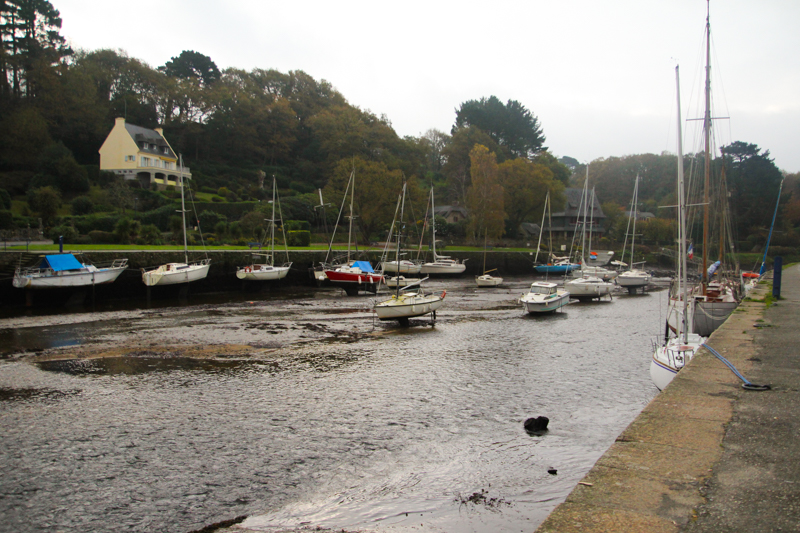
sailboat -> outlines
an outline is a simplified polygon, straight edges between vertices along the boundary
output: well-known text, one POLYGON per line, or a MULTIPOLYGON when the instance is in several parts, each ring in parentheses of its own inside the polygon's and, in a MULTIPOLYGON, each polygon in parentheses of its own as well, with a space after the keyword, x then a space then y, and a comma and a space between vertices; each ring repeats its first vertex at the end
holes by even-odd
POLYGON ((351 249, 353 229, 354 211, 355 171, 353 169, 345 193, 345 199, 349 188, 350 193, 348 246, 346 259, 343 263, 336 265, 325 265, 324 274, 331 283, 342 287, 348 296, 356 295, 360 289, 376 292, 377 286, 384 277, 380 274, 375 272, 369 261, 351 260, 351 249))
POLYGON ((449 256, 438 255, 436 249, 435 207, 434 198, 434 191, 432 186, 431 188, 430 199, 431 203, 432 223, 432 242, 433 262, 424 262, 419 273, 429 275, 455 275, 462 274, 466 269, 466 265, 462 262, 453 259, 449 256))
MULTIPOLYGON (((420 284, 428 278, 416 280, 401 288, 399 283, 395 284, 394 294, 388 299, 375 303, 374 309, 379 319, 383 321, 390 320, 396 320, 406 326, 410 318, 431 314, 435 317, 436 310, 442 306, 446 295, 444 290, 441 295, 433 294, 425 294, 420 284), (416 292, 410 291, 416 288, 416 292)), ((396 258, 399 259, 401 250, 403 210, 406 187, 404 183, 399 204, 400 212, 398 227, 396 249, 396 258)))
POLYGON ((552 241, 552 225, 549 192, 548 190, 545 200, 545 205, 543 211, 542 222, 540 226, 540 233, 537 245, 537 250, 534 262, 534 270, 538 273, 549 274, 554 273, 561 274, 569 272, 579 267, 580 265, 572 263, 568 257, 558 257, 552 252, 553 248, 552 241), (547 264, 538 264, 538 259, 544 227, 545 216, 548 216, 549 240, 549 256, 547 264))
POLYGON ((483 261, 483 274, 475 277, 476 283, 478 287, 496 287, 503 283, 503 277, 491 275, 490 272, 496 272, 497 269, 486 270, 487 238, 488 240, 488 228, 485 232, 484 252, 483 261))
POLYGON ((684 182, 680 104, 679 70, 676 65, 676 84, 678 88, 678 172, 677 176, 678 186, 678 254, 678 283, 676 294, 670 298, 666 332, 664 342, 654 350, 650 368, 651 379, 659 390, 663 390, 680 370, 690 361, 706 340, 694 332, 690 313, 687 271, 686 200, 684 189, 684 182), (676 318, 675 336, 671 336, 670 317, 676 318))
MULTIPOLYGON (((632 221, 633 231, 631 234, 631 244, 630 265, 629 270, 623 272, 618 275, 616 279, 617 284, 627 289, 632 295, 638 289, 644 288, 650 281, 650 274, 643 270, 634 268, 637 263, 634 262, 636 223, 638 208, 638 197, 639 177, 638 173, 635 180, 634 190, 631 205, 629 221, 629 229, 632 221)), ((624 248, 623 250, 622 260, 624 260, 624 248)))
MULTIPOLYGON (((253 254, 256 255, 262 255, 266 257, 266 262, 262 263, 255 263, 238 268, 236 274, 237 278, 244 280, 257 281, 277 280, 285 278, 291 268, 292 262, 289 261, 288 250, 286 246, 286 236, 284 232, 283 236, 287 262, 279 266, 275 266, 274 262, 275 254, 275 207, 279 199, 277 195, 277 182, 273 175, 273 184, 272 215, 270 221, 270 254, 253 254)), ((282 213, 279 211, 282 233, 283 227, 282 213)))
POLYGON ((197 262, 188 263, 188 247, 185 214, 185 201, 182 156, 180 156, 180 175, 181 207, 184 247, 184 262, 167 263, 149 271, 143 268, 142 279, 146 286, 162 286, 187 283, 206 278, 210 267, 211 260, 207 257, 197 262))
MULTIPOLYGON (((576 272, 582 272, 581 276, 575 279, 565 282, 565 289, 569 291, 571 296, 579 300, 586 300, 599 299, 604 296, 611 297, 611 293, 614 287, 613 283, 604 280, 599 277, 598 272, 606 270, 601 267, 589 267, 586 263, 586 251, 587 203, 584 201, 583 222, 582 226, 581 261, 582 269, 573 271, 573 277, 576 272)), ((588 197, 588 165, 587 167, 586 183, 584 189, 584 200, 588 197)), ((593 217, 594 195, 594 188, 592 191, 592 219, 593 217)), ((591 221, 588 226, 591 228, 591 221)))
POLYGON ((740 299, 738 282, 722 279, 721 271, 715 280, 710 279, 720 266, 719 262, 708 266, 709 232, 709 201, 710 187, 711 137, 712 120, 711 115, 711 99, 710 32, 710 15, 707 15, 706 26, 706 67, 705 90, 705 111, 703 120, 704 148, 705 157, 704 166, 704 199, 702 263, 701 280, 700 284, 694 288, 690 296, 692 300, 694 329, 700 336, 708 336, 722 324, 738 305, 740 299))

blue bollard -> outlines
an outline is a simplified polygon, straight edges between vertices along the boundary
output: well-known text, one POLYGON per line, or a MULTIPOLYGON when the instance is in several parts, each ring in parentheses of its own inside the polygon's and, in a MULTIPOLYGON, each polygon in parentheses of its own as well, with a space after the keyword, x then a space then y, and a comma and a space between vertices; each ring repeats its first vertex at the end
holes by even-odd
POLYGON ((776 300, 780 299, 781 286, 782 268, 782 257, 777 255, 774 259, 773 290, 773 296, 776 300))

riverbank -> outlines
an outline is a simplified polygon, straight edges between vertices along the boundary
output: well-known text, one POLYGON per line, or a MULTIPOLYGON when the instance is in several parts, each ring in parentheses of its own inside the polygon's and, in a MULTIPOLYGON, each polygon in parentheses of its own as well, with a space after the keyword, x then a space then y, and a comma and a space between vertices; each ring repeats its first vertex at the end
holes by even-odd
POLYGON ((800 323, 800 266, 796 265, 783 272, 782 299, 768 308, 762 301, 772 285, 763 283, 706 342, 754 383, 773 385, 770 392, 743 391, 740 380, 707 350, 702 350, 626 429, 567 498, 538 528, 537 533, 564 532, 601 533, 609 532, 698 533, 729 531, 796 531, 800 520, 800 438, 800 370, 797 359, 800 323))

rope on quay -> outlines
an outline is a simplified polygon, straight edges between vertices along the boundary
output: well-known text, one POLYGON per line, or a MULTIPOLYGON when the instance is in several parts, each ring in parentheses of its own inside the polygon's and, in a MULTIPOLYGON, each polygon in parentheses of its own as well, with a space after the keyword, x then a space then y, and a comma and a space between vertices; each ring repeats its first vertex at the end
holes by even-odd
POLYGON ((712 354, 725 364, 735 375, 743 381, 742 388, 746 390, 757 391, 764 391, 771 390, 771 385, 760 385, 754 384, 745 378, 734 366, 734 365, 708 345, 704 343, 700 345, 707 349, 712 354))

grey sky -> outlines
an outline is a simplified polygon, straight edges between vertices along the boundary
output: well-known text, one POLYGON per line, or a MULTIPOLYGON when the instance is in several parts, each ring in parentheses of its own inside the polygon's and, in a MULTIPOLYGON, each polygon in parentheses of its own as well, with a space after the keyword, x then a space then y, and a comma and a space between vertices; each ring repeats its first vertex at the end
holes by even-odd
MULTIPOLYGON (((111 0, 51 0, 64 19, 62 33, 74 47, 92 50, 103 48, 120 49, 156 68, 186 49, 209 55, 220 68, 302 70, 317 79, 327 80, 354 105, 388 117, 399 135, 419 136, 432 127, 449 133, 459 104, 493 94, 502 100, 517 99, 539 118, 550 149, 557 156, 567 155, 584 162, 603 157, 676 150, 674 65, 680 63, 684 119, 700 116, 706 0, 683 0, 439 1, 369 2, 365 1, 139 0, 130 3, 111 0)), ((712 80, 715 116, 731 118, 717 123, 718 144, 741 140, 769 150, 779 168, 791 172, 800 172, 800 151, 796 147, 800 134, 800 34, 795 27, 800 19, 800 2, 789 0, 711 0, 712 80)), ((688 122, 684 152, 698 151, 693 132, 698 123, 688 122)))

